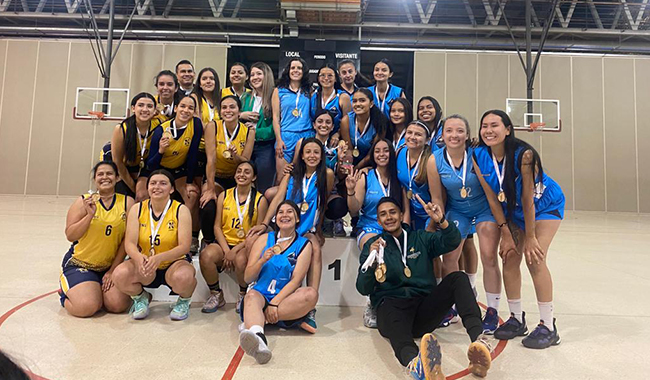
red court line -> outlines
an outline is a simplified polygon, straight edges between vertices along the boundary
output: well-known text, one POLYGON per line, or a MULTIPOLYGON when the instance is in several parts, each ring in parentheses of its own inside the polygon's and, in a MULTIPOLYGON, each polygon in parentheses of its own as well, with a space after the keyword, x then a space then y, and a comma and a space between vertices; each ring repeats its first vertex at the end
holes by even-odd
POLYGON ((232 359, 221 380, 231 380, 233 377, 242 359, 244 352, 241 347, 238 347, 238 348, 234 355, 232 359))

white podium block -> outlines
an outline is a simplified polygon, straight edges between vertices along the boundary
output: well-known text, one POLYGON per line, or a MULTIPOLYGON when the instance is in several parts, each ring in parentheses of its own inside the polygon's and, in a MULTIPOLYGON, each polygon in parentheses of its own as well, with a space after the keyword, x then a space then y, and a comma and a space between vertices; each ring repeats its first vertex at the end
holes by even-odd
MULTIPOLYGON (((322 271, 318 305, 335 306, 365 306, 367 299, 356 291, 356 281, 359 264, 359 251, 356 245, 356 240, 349 238, 328 238, 322 249, 322 271)), ((220 285, 227 303, 236 303, 239 289, 234 273, 221 272, 219 277, 220 285)), ((197 286, 192 297, 192 302, 203 303, 209 297, 209 290, 206 283, 201 274, 198 256, 194 257, 193 262, 196 272, 197 286)), ((177 295, 171 295, 170 287, 162 286, 156 289, 146 289, 153 294, 153 301, 164 302, 175 302, 177 295)))

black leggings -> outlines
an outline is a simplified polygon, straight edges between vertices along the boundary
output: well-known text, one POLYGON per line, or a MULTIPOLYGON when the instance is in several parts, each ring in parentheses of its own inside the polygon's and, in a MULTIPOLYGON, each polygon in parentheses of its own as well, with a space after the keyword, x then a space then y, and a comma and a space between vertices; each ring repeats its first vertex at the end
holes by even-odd
POLYGON ((200 224, 203 238, 207 244, 214 242, 216 238, 215 237, 214 228, 216 216, 216 200, 210 200, 204 207, 199 210, 200 214, 200 224))
POLYGON ((465 273, 457 271, 446 276, 441 283, 436 286, 430 294, 424 297, 403 298, 389 297, 383 299, 377 308, 377 321, 380 334, 389 340, 397 358, 403 366, 407 366, 410 361, 418 355, 418 348, 413 339, 418 338, 436 329, 454 304, 455 304, 464 326, 472 342, 482 333, 481 313, 475 298, 468 278, 465 273))

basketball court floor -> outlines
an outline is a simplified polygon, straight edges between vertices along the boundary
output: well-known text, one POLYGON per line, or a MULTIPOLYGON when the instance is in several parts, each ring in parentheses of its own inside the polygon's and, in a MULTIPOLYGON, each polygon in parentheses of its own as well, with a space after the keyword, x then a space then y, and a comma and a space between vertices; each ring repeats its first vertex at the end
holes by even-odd
MULTIPOLYGON (((73 198, 0 196, 0 239, 2 246, 0 273, 0 347, 33 372, 35 379, 65 380, 75 379, 406 379, 405 372, 394 357, 388 343, 377 331, 363 328, 361 307, 319 306, 317 316, 319 331, 314 335, 296 331, 266 330, 274 357, 266 366, 258 365, 238 349, 237 317, 232 304, 214 314, 201 314, 201 303, 193 303, 189 320, 174 323, 168 319, 168 303, 154 303, 151 314, 145 321, 132 321, 128 315, 109 315, 102 313, 88 319, 71 318, 61 307, 56 292, 61 260, 69 245, 64 236, 65 215, 73 198)), ((519 339, 499 344, 488 379, 647 379, 650 360, 647 347, 650 334, 650 215, 580 212, 568 212, 551 248, 549 262, 555 286, 555 313, 562 344, 539 352, 525 349, 519 339)), ((472 378, 463 372, 467 364, 466 349, 469 341, 459 323, 435 332, 443 348, 443 369, 448 379, 472 378)), ((528 311, 528 327, 533 328, 538 316, 530 277, 522 265, 524 310, 528 311)), ((507 317, 507 304, 502 293, 500 316, 507 317)))

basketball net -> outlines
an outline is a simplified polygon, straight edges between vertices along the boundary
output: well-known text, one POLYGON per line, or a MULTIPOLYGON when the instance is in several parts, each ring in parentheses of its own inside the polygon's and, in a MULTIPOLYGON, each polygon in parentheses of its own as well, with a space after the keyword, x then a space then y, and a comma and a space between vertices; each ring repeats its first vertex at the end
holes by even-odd
POLYGON ((532 122, 534 123, 530 123, 529 127, 531 132, 534 132, 543 131, 546 125, 546 123, 542 122, 532 122))

